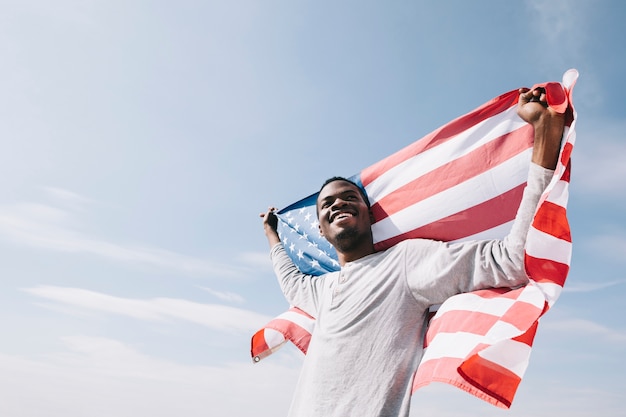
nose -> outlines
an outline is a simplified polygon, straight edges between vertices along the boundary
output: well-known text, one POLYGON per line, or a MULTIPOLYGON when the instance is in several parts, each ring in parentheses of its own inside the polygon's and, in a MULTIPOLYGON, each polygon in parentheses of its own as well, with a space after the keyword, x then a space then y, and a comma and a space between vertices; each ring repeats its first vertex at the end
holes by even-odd
POLYGON ((346 205, 347 205, 347 201, 342 199, 341 197, 337 197, 333 202, 333 203, 331 206, 331 211, 337 210, 340 209, 346 205))

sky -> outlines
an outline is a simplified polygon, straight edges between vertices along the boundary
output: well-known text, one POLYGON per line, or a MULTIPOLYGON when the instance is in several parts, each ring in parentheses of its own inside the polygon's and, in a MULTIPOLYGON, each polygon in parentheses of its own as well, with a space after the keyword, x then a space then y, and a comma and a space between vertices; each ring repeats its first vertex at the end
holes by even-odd
POLYGON ((571 270, 563 294, 541 322, 528 368, 511 409, 506 412, 447 385, 433 384, 413 394, 411 416, 623 416, 626 331, 624 316, 626 249, 626 117, 625 4, 619 0, 429 1, 280 1, 0 0, 0 415, 4 417, 269 416, 286 415, 303 356, 289 345, 257 365, 249 357, 250 335, 288 307, 274 278, 259 214, 269 206, 285 206, 317 190, 325 178, 336 175, 349 176, 504 92, 546 81, 560 81, 564 71, 574 67, 581 73, 573 94, 578 117, 568 212, 574 241, 571 270))

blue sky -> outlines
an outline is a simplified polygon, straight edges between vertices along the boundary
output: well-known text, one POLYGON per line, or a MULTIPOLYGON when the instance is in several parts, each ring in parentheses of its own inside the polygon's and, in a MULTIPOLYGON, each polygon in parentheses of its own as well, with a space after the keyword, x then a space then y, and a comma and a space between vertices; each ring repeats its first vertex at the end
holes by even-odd
POLYGON ((624 388, 626 329, 623 321, 626 292, 626 170, 624 52, 626 6, 620 1, 363 1, 314 2, 294 1, 200 1, 0 0, 0 407, 0 415, 10 417, 154 416, 285 415, 303 356, 290 347, 254 366, 249 357, 249 338, 263 323, 286 309, 270 268, 267 246, 258 214, 270 205, 284 206, 316 190, 325 177, 351 175, 495 96, 518 87, 559 79, 569 67, 581 72, 574 98, 579 115, 569 210, 574 242, 572 268, 563 295, 542 321, 529 367, 510 412, 504 412, 445 385, 434 384, 414 394, 412 415, 464 416, 621 416, 624 388))

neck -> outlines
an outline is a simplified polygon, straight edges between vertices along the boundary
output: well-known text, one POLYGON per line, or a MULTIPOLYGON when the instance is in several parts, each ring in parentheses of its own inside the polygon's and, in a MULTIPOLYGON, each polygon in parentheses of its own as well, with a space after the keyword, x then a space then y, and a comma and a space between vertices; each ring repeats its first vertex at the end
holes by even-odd
POLYGON ((369 255, 374 253, 375 251, 373 243, 369 242, 367 244, 362 246, 346 252, 341 252, 337 251, 338 260, 341 267, 343 267, 346 263, 355 261, 369 255))

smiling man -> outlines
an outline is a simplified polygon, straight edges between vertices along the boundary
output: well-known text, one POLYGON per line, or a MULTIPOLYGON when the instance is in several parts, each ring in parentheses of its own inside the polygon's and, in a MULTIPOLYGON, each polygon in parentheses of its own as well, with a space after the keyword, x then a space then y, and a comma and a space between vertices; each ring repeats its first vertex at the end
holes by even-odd
POLYGON ((476 241, 454 244, 424 239, 405 240, 385 251, 375 252, 371 231, 372 217, 367 197, 357 185, 344 178, 336 177, 330 179, 321 187, 316 204, 320 232, 336 249, 341 270, 321 276, 306 275, 298 270, 283 248, 276 230, 277 221, 273 208, 262 214, 265 233, 271 248, 271 257, 280 286, 288 302, 315 317, 316 325, 303 366, 290 411, 290 416, 359 416, 407 416, 409 412, 412 380, 422 354, 423 338, 430 306, 440 304, 453 295, 484 288, 520 286, 528 281, 523 260, 525 240, 531 220, 540 197, 552 176, 558 157, 564 124, 564 116, 547 106, 544 89, 538 88, 533 90, 521 89, 517 113, 534 128, 534 144, 527 185, 511 232, 505 239, 476 241))
POLYGON ((316 206, 319 223, 320 234, 326 238, 332 246, 336 248, 340 264, 344 264, 370 254, 374 252, 371 225, 373 221, 367 197, 357 185, 342 177, 333 177, 325 182, 319 192, 316 206))

